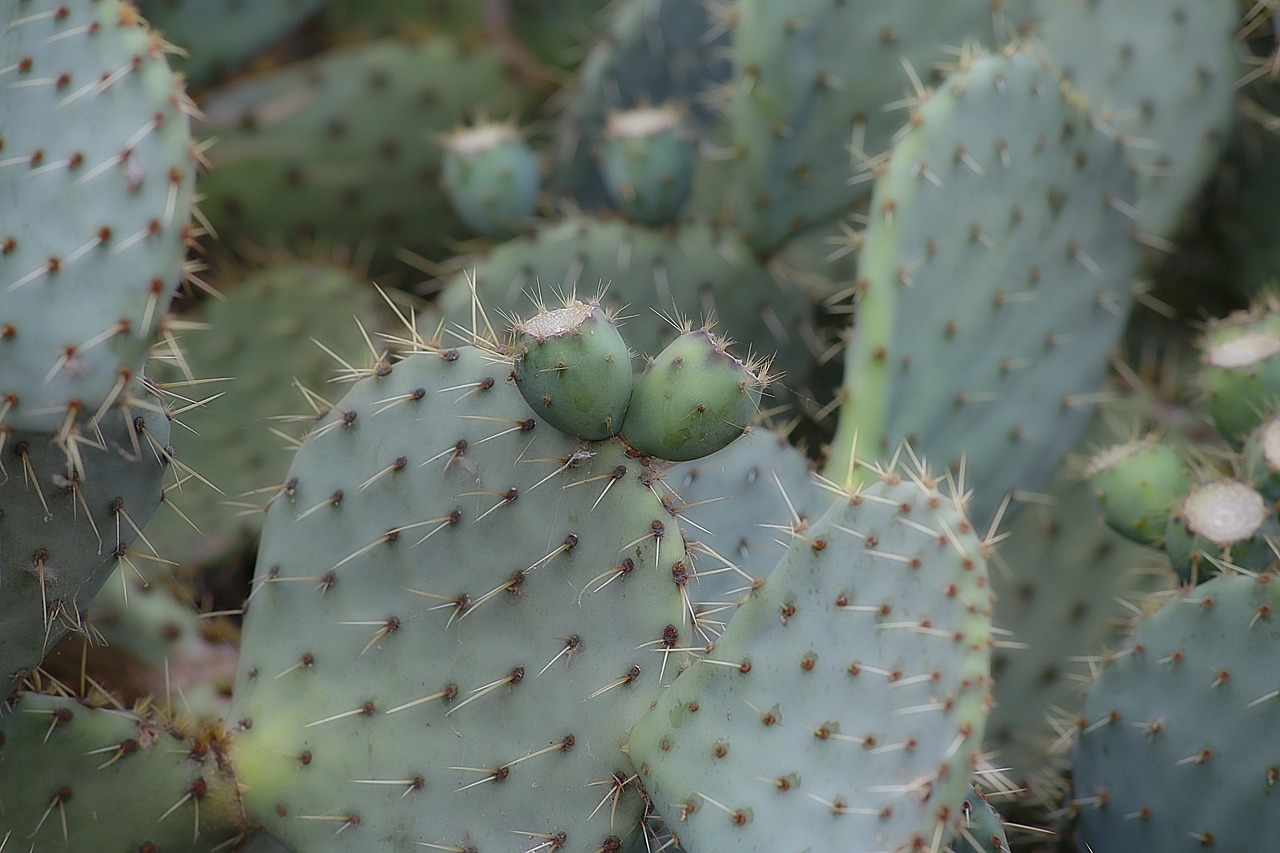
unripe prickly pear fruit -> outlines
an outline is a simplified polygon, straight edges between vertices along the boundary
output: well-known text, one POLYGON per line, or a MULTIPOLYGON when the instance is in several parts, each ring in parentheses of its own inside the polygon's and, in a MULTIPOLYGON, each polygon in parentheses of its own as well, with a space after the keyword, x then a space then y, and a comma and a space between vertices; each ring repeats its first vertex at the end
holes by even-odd
POLYGON ((612 114, 607 123, 602 155, 602 169, 608 191, 615 204, 635 220, 647 224, 659 224, 675 217, 691 192, 695 155, 694 148, 683 127, 679 111, 668 106, 656 108, 639 108, 612 114))
POLYGON ((1246 483, 1227 478, 1216 478, 1193 485, 1168 523, 1164 546, 1174 569, 1184 582, 1197 583, 1217 574, 1223 561, 1254 571, 1262 571, 1275 558, 1267 540, 1280 541, 1276 520, 1262 495, 1246 483))
POLYGON ((1239 312, 1211 326, 1203 339, 1199 382, 1209 401, 1210 412, 1219 431, 1227 439, 1238 446, 1249 432, 1260 424, 1280 398, 1280 312, 1272 305, 1246 312, 1239 312))
POLYGON ((569 299, 565 307, 549 311, 542 309, 533 317, 517 324, 514 374, 517 387, 532 409, 559 430, 586 440, 601 440, 616 434, 621 427, 632 393, 632 375, 629 351, 613 321, 598 304, 569 299))
POLYGON ((533 215, 539 188, 539 173, 534 154, 515 126, 510 124, 487 123, 456 131, 444 140, 443 182, 454 210, 469 227, 485 237, 503 238, 513 236, 533 215))
POLYGON ((1248 435, 1242 450, 1245 469, 1249 480, 1270 502, 1280 501, 1280 413, 1272 415, 1248 435))
POLYGON ((1142 544, 1156 544, 1164 535, 1168 519, 1192 485, 1191 478, 1182 459, 1174 449, 1157 441, 1153 435, 1103 449, 1091 459, 1085 472, 1102 506, 1104 521, 1118 533, 1142 544))
POLYGON ((725 447, 744 433, 757 414, 763 390, 769 381, 762 371, 727 352, 728 342, 714 336, 706 328, 682 334, 648 364, 642 375, 637 379, 622 430, 624 438, 634 450, 672 461, 687 461, 709 455, 725 447))

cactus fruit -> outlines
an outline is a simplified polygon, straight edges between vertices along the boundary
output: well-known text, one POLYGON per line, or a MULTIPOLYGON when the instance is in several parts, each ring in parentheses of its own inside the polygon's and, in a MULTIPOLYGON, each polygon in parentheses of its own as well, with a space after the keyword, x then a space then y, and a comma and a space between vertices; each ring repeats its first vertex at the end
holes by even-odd
POLYGON ((534 316, 515 325, 514 379, 522 395, 531 408, 559 430, 585 440, 602 440, 619 432, 632 394, 632 374, 629 351, 612 319, 596 304, 570 299, 563 308, 548 311, 544 307, 534 316))
POLYGON ((1163 545, 1173 567, 1185 581, 1196 582, 1216 574, 1223 562, 1262 569, 1276 558, 1269 542, 1280 542, 1280 528, 1270 507, 1260 493, 1248 484, 1235 479, 1215 477, 1192 485, 1167 523, 1163 545))
POLYGON ((1274 505, 1280 500, 1280 412, 1270 416, 1248 436, 1242 450, 1246 476, 1250 483, 1256 488, 1274 505))
POLYGON ((516 234, 533 217, 540 182, 538 168, 533 152, 514 125, 501 123, 484 123, 454 131, 443 138, 442 181, 454 210, 466 225, 482 236, 504 239, 516 234))
POLYGON ((142 563, 156 556, 145 538, 133 549, 143 527, 163 501, 171 454, 168 449, 170 424, 155 398, 133 385, 125 394, 120 411, 98 423, 96 435, 73 434, 66 439, 74 454, 72 462, 50 435, 0 430, 0 574, 3 586, 0 604, 0 692, 6 697, 31 673, 62 636, 72 630, 86 631, 81 613, 118 565, 134 572, 132 556, 142 563))
POLYGON ((966 460, 966 484, 975 489, 974 517, 986 524, 1010 489, 1041 489, 1087 424, 1108 367, 1108 353, 1123 332, 1138 253, 1122 199, 1132 196, 1133 180, 1121 148, 1091 126, 1060 94, 1050 69, 1026 54, 974 57, 942 87, 915 106, 913 124, 903 133, 876 185, 858 264, 863 283, 851 345, 845 353, 844 400, 828 469, 835 477, 847 477, 855 438, 861 453, 881 453, 909 439, 919 454, 938 466, 966 460), (1015 113, 1025 117, 1017 135, 1007 135, 1002 117, 1015 113))
POLYGON ((761 397, 770 380, 766 365, 756 364, 750 357, 746 363, 727 352, 731 342, 713 335, 707 328, 685 332, 650 361, 634 385, 631 404, 622 425, 623 437, 632 449, 666 460, 685 461, 708 456, 742 436, 758 415, 761 397))
POLYGON ((1105 448, 1091 458, 1084 472, 1101 503, 1104 519, 1113 530, 1141 544, 1153 545, 1163 541, 1167 522, 1192 485, 1190 474, 1182 458, 1174 448, 1159 442, 1153 435, 1105 448))
POLYGON ((1277 615, 1280 611, 1280 588, 1274 575, 1245 576, 1225 573, 1171 600, 1140 622, 1131 645, 1107 659, 1089 689, 1084 719, 1073 753, 1078 849, 1106 853, 1141 850, 1181 853, 1206 849, 1245 850, 1280 831, 1280 811, 1274 808, 1275 789, 1280 780, 1280 748, 1265 734, 1280 727, 1280 691, 1276 690, 1277 615))
POLYGON ((772 355, 774 365, 787 377, 786 388, 805 392, 813 358, 811 347, 823 348, 813 327, 813 308, 795 289, 777 281, 768 269, 753 258, 745 245, 730 232, 701 223, 687 223, 675 229, 652 229, 614 220, 575 217, 499 246, 463 273, 447 280, 438 305, 446 323, 472 329, 475 300, 488 309, 516 313, 527 307, 527 292, 591 292, 603 286, 602 305, 619 314, 627 306, 647 308, 630 312, 625 327, 628 345, 640 354, 655 355, 682 331, 667 316, 713 319, 723 335, 752 343, 755 351, 772 355))
POLYGON ((565 851, 611 850, 637 833, 645 806, 624 748, 630 725, 677 675, 699 628, 690 610, 685 567, 691 562, 679 538, 676 521, 655 492, 659 472, 628 456, 619 441, 581 443, 533 416, 495 356, 468 347, 412 355, 385 375, 362 379, 311 434, 295 457, 289 488, 270 506, 246 621, 231 719, 244 721, 236 735, 236 777, 245 787, 245 806, 275 838, 298 850, 397 850, 414 843, 523 851, 563 834, 565 851))
POLYGON ((226 733, 216 724, 201 727, 172 725, 147 714, 114 707, 96 707, 69 697, 26 693, 0 719, 0 777, 22 777, 22 785, 6 785, 4 808, 0 815, 0 838, 21 839, 29 849, 80 851, 171 850, 198 853, 226 841, 239 817, 236 787, 226 772, 223 750, 226 733))
POLYGON ((1269 301, 1210 324, 1201 342, 1201 368, 1197 382, 1208 400, 1210 414, 1219 432, 1236 446, 1272 412, 1280 401, 1280 311, 1269 301))
POLYGON ((692 187, 695 154, 679 110, 669 106, 630 109, 610 115, 605 128, 601 164, 606 187, 616 206, 636 221, 647 224, 659 224, 673 219, 687 200, 692 187))
POLYGON ((17 0, 0 11, 0 82, 6 94, 0 102, 0 401, 0 423, 15 429, 55 433, 102 416, 141 371, 159 321, 182 278, 182 263, 192 232, 188 226, 196 172, 187 113, 193 109, 166 62, 164 42, 147 29, 132 6, 116 2, 61 4, 39 0, 17 0))
POLYGON ((843 495, 821 519, 792 538, 788 551, 763 587, 742 604, 708 655, 679 677, 632 733, 629 751, 654 802, 681 820, 679 835, 690 851, 724 849, 902 851, 923 849, 958 832, 989 707, 992 599, 986 575, 988 545, 974 533, 959 501, 922 471, 882 472, 866 489, 843 495))

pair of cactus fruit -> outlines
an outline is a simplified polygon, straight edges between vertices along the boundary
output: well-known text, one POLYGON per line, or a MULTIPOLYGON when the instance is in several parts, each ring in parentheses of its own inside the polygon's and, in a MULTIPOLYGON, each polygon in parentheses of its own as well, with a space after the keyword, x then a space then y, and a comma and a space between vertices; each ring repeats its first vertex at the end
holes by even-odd
POLYGON ((727 351, 732 342, 714 335, 709 328, 687 329, 649 362, 639 377, 633 376, 632 356, 614 320, 595 302, 585 302, 569 297, 562 308, 551 310, 541 306, 532 318, 515 323, 514 379, 527 404, 556 428, 582 440, 597 441, 619 434, 633 451, 672 461, 687 461, 712 454, 742 435, 757 415, 762 394, 769 381, 765 367, 748 358, 745 362, 727 351))

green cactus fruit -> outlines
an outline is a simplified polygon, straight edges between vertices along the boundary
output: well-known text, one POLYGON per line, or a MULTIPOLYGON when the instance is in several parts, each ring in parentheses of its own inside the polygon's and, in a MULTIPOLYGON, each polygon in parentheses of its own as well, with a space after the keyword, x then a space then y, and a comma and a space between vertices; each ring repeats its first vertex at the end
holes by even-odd
POLYGON ((1164 539, 1168 521, 1192 485, 1191 475, 1177 450, 1159 442, 1153 435, 1104 448, 1090 459, 1084 472, 1101 503, 1104 519, 1113 530, 1141 544, 1156 545, 1164 539))
POLYGON ((1210 324, 1201 341, 1201 367, 1197 383, 1207 397, 1210 413, 1219 432, 1229 441, 1238 446, 1251 431, 1273 412, 1280 401, 1280 306, 1268 301, 1247 311, 1240 311, 1210 324))
POLYGON ((867 488, 844 496, 808 529, 795 535, 787 552, 764 585, 738 609, 708 655, 682 674, 632 732, 630 754, 652 799, 691 850, 918 850, 954 837, 961 822, 989 706, 992 596, 987 583, 987 544, 975 535, 960 503, 924 471, 885 472, 867 488))
POLYGON ((169 420, 154 397, 135 385, 126 392, 117 410, 97 424, 93 435, 74 433, 64 439, 69 450, 57 444, 53 436, 0 428, 0 577, 4 585, 0 601, 0 695, 6 696, 30 675, 60 638, 71 630, 87 631, 80 614, 118 565, 131 572, 156 556, 145 538, 135 546, 143 527, 165 498, 165 479, 170 470, 169 420))
POLYGON ((518 232, 532 219, 539 189, 539 171, 533 152, 516 127, 510 124, 486 123, 458 130, 445 137, 442 172, 443 183, 454 210, 466 225, 479 234, 491 238, 506 239, 518 232))
POLYGON ((162 32, 166 40, 182 49, 183 54, 171 62, 193 86, 204 86, 245 63, 271 44, 297 28, 326 5, 326 0, 268 0, 264 2, 245 2, 241 0, 138 0, 139 9, 152 25, 162 32))
POLYGON ((0 813, 0 838, 22 839, 26 851, 69 851, 73 853, 138 850, 204 851, 235 838, 240 820, 237 791, 224 765, 226 733, 220 725, 180 726, 117 707, 95 707, 69 697, 22 693, 0 721, 0 794, 5 806, 0 813))
POLYGON ((974 57, 915 108, 913 122, 898 141, 876 185, 858 263, 861 278, 853 336, 845 355, 843 401, 827 472, 838 479, 858 476, 851 464, 855 444, 863 455, 888 452, 906 439, 934 465, 965 466, 966 482, 976 494, 973 516, 985 525, 1011 490, 1040 491, 1086 426, 1107 375, 1110 353, 1124 331, 1139 254, 1123 199, 1132 197, 1133 179, 1123 151, 1067 102, 1049 69, 1028 54, 974 57))
POLYGON ((607 121, 601 153, 601 167, 607 189, 616 206, 637 222, 656 225, 674 219, 688 198, 692 187, 695 152, 679 110, 669 107, 641 107, 612 114, 607 121))
POLYGON ((727 11, 710 0, 628 0, 610 5, 606 26, 593 29, 604 30, 580 67, 574 88, 557 128, 556 171, 552 179, 559 190, 571 194, 581 208, 592 211, 612 206, 597 154, 605 136, 609 115, 619 110, 628 110, 656 104, 678 103, 687 106, 686 119, 695 134, 711 120, 716 111, 712 94, 729 76, 727 11))
POLYGON ((216 398, 186 410, 181 421, 189 428, 178 450, 178 459, 215 488, 192 477, 170 493, 169 510, 156 517, 146 532, 160 554, 189 571, 228 556, 257 535, 262 514, 253 510, 264 490, 284 481, 291 459, 288 440, 301 438, 302 428, 280 420, 300 398, 296 384, 323 398, 332 396, 331 382, 337 375, 347 379, 375 360, 361 328, 373 337, 381 328, 380 301, 373 287, 350 269, 324 261, 277 257, 253 271, 230 275, 214 281, 224 298, 205 301, 183 318, 196 327, 183 332, 179 342, 183 362, 160 361, 155 372, 157 381, 188 399, 216 398), (189 388, 180 366, 199 380, 219 380, 189 388))
MULTIPOLYGON (((730 232, 702 223, 686 223, 676 228, 653 229, 615 220, 576 216, 502 245, 444 282, 439 304, 445 323, 471 330, 477 302, 487 310, 515 314, 525 309, 529 291, 557 293, 592 292, 604 285, 601 304, 614 313, 627 313, 626 338, 634 351, 653 354, 669 344, 681 330, 664 316, 714 318, 720 332, 737 340, 750 341, 758 352, 773 354, 773 364, 787 376, 786 387, 779 390, 781 401, 793 402, 807 394, 814 356, 825 348, 813 326, 814 307, 788 282, 778 280, 770 269, 753 258, 748 248, 730 232)), ((434 328, 439 320, 431 319, 422 325, 434 328)))
POLYGON ((1261 570, 1277 559, 1269 542, 1280 542, 1280 527, 1273 508, 1256 489, 1246 483, 1230 478, 1211 478, 1192 485, 1168 521, 1163 546, 1174 569, 1185 582, 1196 583, 1217 574, 1223 562, 1261 570))
MULTIPOLYGON (((925 0, 885 3, 874 0, 800 0, 783 4, 766 0, 746 0, 737 5, 733 22, 733 90, 729 110, 733 148, 742 155, 735 181, 734 218, 758 252, 772 252, 804 228, 843 216, 867 192, 870 176, 903 124, 902 113, 890 107, 903 105, 903 92, 942 82, 937 69, 955 64, 955 47, 967 43, 996 48, 1016 32, 1027 19, 1028 0, 993 5, 987 0, 961 0, 940 4, 925 0)), ((945 161, 928 161, 935 171, 945 161)))
POLYGON ((951 853, 1007 853, 1010 849, 1003 821, 998 813, 976 787, 965 801, 963 809, 964 821, 957 838, 950 848, 951 853))
POLYGON ((1280 653, 1280 587, 1274 575, 1242 576, 1225 573, 1169 601, 1139 623, 1131 644, 1107 658, 1088 691, 1086 721, 1075 742, 1073 809, 1079 814, 1076 830, 1079 849, 1105 853, 1140 850, 1185 853, 1206 850, 1248 850, 1280 832, 1280 811, 1273 806, 1280 777, 1280 746, 1270 734, 1280 728, 1280 702, 1275 663, 1280 653))
POLYGON ((750 360, 745 363, 728 352, 729 341, 718 338, 705 328, 684 333, 650 361, 636 381, 622 431, 625 441, 635 450, 669 461, 687 461, 711 455, 742 436, 758 415, 762 394, 769 381, 766 371, 750 360))
POLYGON ((443 135, 483 108, 496 115, 517 115, 528 93, 508 83, 503 54, 484 44, 469 50, 441 37, 416 40, 389 39, 340 48, 277 72, 218 89, 201 104, 205 117, 198 127, 199 134, 219 140, 209 153, 213 168, 201 183, 205 209, 222 237, 310 248, 318 240, 368 254, 373 274, 390 268, 393 251, 403 248, 428 255, 439 252, 456 223, 440 182, 442 147, 429 139, 443 135))
POLYGON ((660 472, 631 457, 617 439, 585 444, 539 421, 506 377, 510 361, 466 347, 413 354, 384 375, 360 380, 305 440, 289 473, 294 482, 269 508, 243 632, 241 659, 230 719, 237 721, 235 765, 248 813, 292 850, 399 851, 421 844, 499 851, 554 847, 575 853, 617 849, 637 833, 646 807, 624 748, 630 727, 672 681, 708 626, 690 610, 687 553, 671 513, 656 492, 660 472))
POLYGON ((1116 137, 1137 142, 1127 147, 1139 180, 1137 202, 1139 227, 1158 238, 1175 236, 1188 205, 1215 168, 1233 124, 1236 83, 1244 73, 1236 34, 1240 6, 1233 0, 1201 0, 1189 3, 1155 0, 1036 0, 1033 7, 1041 22, 1039 33, 1051 60, 1072 87, 1084 95, 1092 115, 1116 137))
POLYGON ((130 378, 140 373, 160 319, 182 278, 196 170, 187 114, 194 110, 166 62, 163 41, 145 27, 132 5, 116 2, 64 4, 39 0, 6 3, 0 14, 0 129, 0 422, 13 428, 53 433, 99 416, 126 391, 130 378))
POLYGON ((524 399, 535 412, 557 429, 584 440, 601 440, 616 434, 621 428, 632 392, 632 372, 629 351, 612 319, 595 303, 584 303, 572 298, 562 309, 543 310, 515 325, 514 379, 524 399))

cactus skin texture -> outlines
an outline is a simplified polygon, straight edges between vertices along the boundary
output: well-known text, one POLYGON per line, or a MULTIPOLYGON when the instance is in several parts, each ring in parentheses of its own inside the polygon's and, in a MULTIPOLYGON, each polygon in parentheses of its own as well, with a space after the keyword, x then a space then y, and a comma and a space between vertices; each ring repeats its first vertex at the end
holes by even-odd
POLYGON ((1155 0, 1035 0, 1034 9, 1041 22, 1039 32, 1050 57, 1072 87, 1086 98, 1090 110, 1118 136, 1142 139, 1142 144, 1131 147, 1130 158, 1139 177, 1138 223, 1144 231, 1163 237, 1174 236, 1181 226, 1185 209, 1219 160, 1233 120, 1233 93, 1244 70, 1235 36, 1239 11, 1234 0, 1195 0, 1191 3, 1155 0))
POLYGON ((644 805, 624 748, 629 728, 679 672, 686 648, 699 646, 686 588, 692 568, 673 517, 655 491, 657 474, 628 456, 618 440, 582 444, 535 417, 506 377, 511 367, 480 351, 466 348, 413 355, 384 376, 360 380, 306 440, 291 469, 292 484, 267 513, 230 719, 252 721, 236 733, 236 777, 245 787, 245 808, 276 838, 295 850, 400 850, 416 842, 494 850, 525 850, 565 832, 564 850, 586 853, 626 841, 638 832, 644 805))
POLYGON ((23 839, 25 849, 90 853, 94 851, 206 851, 230 838, 239 819, 236 791, 223 763, 224 730, 218 726, 190 727, 170 725, 147 715, 113 707, 94 707, 71 697, 24 693, 0 720, 0 777, 22 779, 21 785, 4 785, 4 810, 0 814, 0 838, 23 839))
MULTIPOLYGON (((330 381, 340 369, 340 361, 359 365, 369 353, 360 326, 372 337, 382 325, 376 291, 351 270, 328 262, 279 256, 247 273, 232 274, 214 281, 224 298, 206 301, 184 317, 200 326, 183 333, 179 343, 186 366, 196 378, 219 380, 194 391, 179 384, 186 378, 175 364, 159 363, 153 372, 160 385, 175 383, 175 392, 214 400, 182 414, 183 434, 176 455, 183 465, 204 477, 214 489, 192 478, 170 492, 170 504, 147 529, 148 537, 162 555, 189 570, 229 554, 258 534, 262 514, 253 512, 250 493, 283 480, 291 459, 284 440, 272 430, 300 437, 301 429, 278 420, 300 400, 295 383, 323 397, 332 396, 330 381)), ((155 567, 141 567, 149 575, 155 567)))
POLYGON ((145 541, 134 544, 142 528, 164 499, 165 480, 168 475, 170 420, 159 411, 159 402, 134 386, 125 396, 135 407, 116 412, 99 424, 97 436, 74 436, 79 460, 69 464, 65 450, 55 445, 51 436, 24 432, 0 433, 3 454, 0 458, 0 570, 0 691, 7 697, 69 630, 84 630, 80 614, 118 565, 126 569, 156 556, 145 541))
POLYGON ((443 37, 409 41, 390 39, 339 49, 262 78, 250 79, 216 91, 201 105, 206 118, 196 127, 199 135, 219 139, 209 154, 213 168, 201 184, 205 209, 224 240, 285 241, 307 247, 318 239, 346 247, 373 247, 371 272, 387 266, 391 251, 404 246, 419 252, 435 252, 455 221, 440 185, 442 146, 423 136, 450 132, 476 110, 486 108, 498 116, 518 113, 526 93, 507 87, 502 54, 483 45, 467 51, 443 37))
POLYGON ((800 850, 909 851, 957 832, 989 706, 992 598, 987 582, 987 545, 975 535, 959 504, 922 471, 885 472, 863 491, 842 495, 824 516, 792 539, 790 548, 764 585, 741 606, 710 653, 679 678, 631 734, 630 753, 654 802, 663 806, 689 850, 800 850))
POLYGON ((916 107, 914 123, 897 144, 875 189, 859 263, 863 284, 852 342, 845 355, 844 402, 828 471, 848 477, 850 449, 880 454, 909 439, 920 455, 939 467, 967 459, 966 483, 975 489, 974 519, 986 525, 1008 491, 1041 489, 1086 426, 1108 368, 1107 354, 1123 332, 1138 255, 1130 221, 1116 200, 1132 197, 1133 181, 1121 150, 1067 103, 1048 68, 1024 53, 977 57, 916 107), (1000 117, 1016 113, 1026 118, 1018 135, 1007 136, 1000 117))
POLYGON ((734 201, 734 218, 758 252, 771 252, 807 227, 845 215, 866 192, 867 159, 886 151, 902 123, 902 113, 884 108, 899 101, 910 83, 903 66, 910 66, 927 76, 934 63, 955 61, 945 48, 966 43, 996 47, 1024 21, 1029 3, 1021 0, 993 5, 987 0, 962 0, 941 4, 918 0, 885 4, 877 0, 774 2, 770 0, 747 0, 738 4, 733 27, 734 90, 729 112, 734 147, 742 152, 734 201))
POLYGON ((1280 590, 1274 575, 1250 577, 1225 573, 1172 599, 1140 622, 1130 647, 1108 658, 1089 689, 1085 712, 1087 724, 1079 734, 1073 753, 1078 850, 1100 853, 1140 850, 1164 851, 1247 850, 1280 832, 1280 812, 1273 805, 1280 778, 1280 748, 1269 734, 1280 728, 1280 700, 1276 676, 1280 590))
POLYGON ((182 277, 195 172, 187 112, 192 109, 169 68, 159 36, 147 30, 131 5, 114 2, 59 4, 34 0, 15 0, 0 13, 0 129, 0 367, 0 425, 52 433, 103 415, 141 369, 158 323, 182 277))

